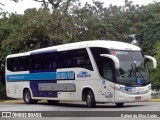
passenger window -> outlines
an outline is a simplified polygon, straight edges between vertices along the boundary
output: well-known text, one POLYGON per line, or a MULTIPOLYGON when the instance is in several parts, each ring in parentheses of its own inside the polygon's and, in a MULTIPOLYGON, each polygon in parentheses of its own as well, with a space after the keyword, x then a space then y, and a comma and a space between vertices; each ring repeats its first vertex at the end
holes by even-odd
POLYGON ((56 64, 57 66, 56 61, 57 63, 57 57, 56 53, 51 53, 53 54, 47 54, 43 56, 44 58, 44 64, 45 64, 44 68, 45 70, 49 70, 56 69, 56 64))
POLYGON ((78 67, 87 69, 92 70, 93 70, 88 54, 86 49, 84 48, 85 49, 68 50, 69 51, 56 52, 41 54, 36 54, 29 56, 25 56, 14 58, 8 58, 7 61, 7 66, 8 70, 13 71, 27 71, 31 70, 33 72, 39 72, 52 71, 50 70, 55 71, 57 67, 58 68, 71 68, 78 67))
POLYGON ((43 70, 44 68, 44 63, 43 65, 44 61, 42 55, 33 55, 35 56, 31 56, 31 62, 30 69, 33 70, 43 70))
POLYGON ((57 54, 53 52, 49 53, 46 53, 34 55, 31 55, 31 57, 30 62, 31 60, 30 67, 31 71, 34 72, 39 71, 37 72, 42 72, 55 71, 56 69, 57 63, 56 65, 57 59, 57 54))
POLYGON ((29 57, 27 56, 22 56, 22 57, 8 58, 7 61, 7 69, 13 72, 20 71, 28 71, 29 67, 28 69, 29 61, 29 57))
POLYGON ((74 67, 80 67, 88 69, 93 71, 93 68, 91 64, 90 59, 89 57, 86 49, 77 49, 79 50, 75 50, 74 53, 73 62, 74 60, 74 67))
POLYGON ((93 70, 88 54, 86 49, 85 48, 83 49, 70 50, 66 51, 58 52, 58 61, 57 59, 58 63, 58 68, 72 68, 76 67, 85 68, 91 70, 93 70))
POLYGON ((72 67, 72 51, 66 51, 64 52, 59 52, 58 55, 58 68, 68 68, 72 67))
POLYGON ((20 57, 19 60, 20 60, 19 63, 20 67, 20 71, 28 71, 29 69, 29 57, 20 57))

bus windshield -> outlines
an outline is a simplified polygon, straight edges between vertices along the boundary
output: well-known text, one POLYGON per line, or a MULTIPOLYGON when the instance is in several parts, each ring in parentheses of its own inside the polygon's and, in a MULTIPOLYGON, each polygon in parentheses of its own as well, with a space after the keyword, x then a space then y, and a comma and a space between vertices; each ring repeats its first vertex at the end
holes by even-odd
POLYGON ((148 69, 144 58, 141 52, 139 51, 127 51, 113 50, 115 51, 111 51, 111 54, 116 56, 119 59, 120 63, 120 69, 116 70, 117 76, 117 83, 124 85, 131 86, 141 86, 146 85, 150 83, 149 78, 148 69))

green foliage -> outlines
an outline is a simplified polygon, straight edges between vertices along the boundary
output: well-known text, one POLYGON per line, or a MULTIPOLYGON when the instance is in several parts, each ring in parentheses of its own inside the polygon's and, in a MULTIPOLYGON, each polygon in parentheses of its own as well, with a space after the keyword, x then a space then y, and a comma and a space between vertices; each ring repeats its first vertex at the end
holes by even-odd
POLYGON ((157 69, 153 70, 154 69, 151 69, 152 66, 150 64, 150 74, 151 79, 152 83, 152 88, 155 89, 160 89, 160 73, 159 75, 160 71, 160 42, 156 44, 156 55, 154 57, 156 58, 158 65, 157 69))
MULTIPOLYGON (((4 69, 3 64, 7 55, 15 53, 23 52, 35 49, 66 43, 74 42, 79 41, 100 39, 121 41, 131 43, 132 39, 128 36, 136 33, 136 38, 139 42, 139 46, 144 50, 145 54, 156 55, 159 64, 159 58, 160 54, 158 51, 159 47, 157 45, 155 48, 156 43, 159 43, 160 33, 160 2, 156 2, 145 6, 134 5, 131 1, 125 0, 125 6, 119 6, 111 5, 108 7, 104 7, 102 2, 95 1, 91 4, 86 3, 84 7, 80 7, 80 3, 79 0, 33 0, 36 1, 42 1, 42 7, 38 9, 28 9, 21 15, 13 13, 9 14, 5 13, 1 13, 2 17, 0 19, 0 59, 1 71, 0 81, 4 80, 4 69), (48 9, 49 4, 52 5, 52 10, 48 9)), ((151 77, 153 84, 154 82, 153 88, 158 84, 159 89, 159 79, 160 75, 158 74, 159 68, 155 71, 151 71, 151 77)))
POLYGON ((5 86, 1 83, 0 84, 0 100, 4 100, 7 99, 5 86))
POLYGON ((150 4, 146 6, 140 7, 140 11, 141 10, 138 14, 138 19, 136 20, 138 20, 134 25, 137 31, 136 30, 137 40, 138 38, 140 45, 141 43, 141 46, 146 53, 153 55, 157 52, 156 51, 155 47, 154 47, 156 42, 160 40, 159 38, 160 32, 160 13, 159 11, 160 7, 160 3, 153 3, 155 4, 150 4))

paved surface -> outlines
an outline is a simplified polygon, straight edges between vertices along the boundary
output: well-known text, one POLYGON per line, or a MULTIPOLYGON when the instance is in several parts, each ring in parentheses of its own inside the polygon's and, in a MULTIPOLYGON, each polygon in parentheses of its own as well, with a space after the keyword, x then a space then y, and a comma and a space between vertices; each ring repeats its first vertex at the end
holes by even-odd
MULTIPOLYGON (((76 102, 72 103, 66 102, 61 102, 56 105, 50 105, 46 102, 42 102, 37 104, 26 105, 21 100, 20 102, 4 103, 0 103, 0 111, 160 111, 160 102, 146 102, 128 103, 124 104, 124 107, 120 108, 118 108, 114 105, 116 104, 96 104, 98 105, 94 108, 87 108, 85 103, 83 102, 76 102)), ((19 120, 23 119, 30 120, 76 120, 104 120, 108 119, 115 120, 136 120, 133 118, 110 118, 100 117, 102 118, 96 117, 84 117, 80 118, 70 117, 57 117, 51 118, 47 117, 49 118, 0 118, 0 120, 19 120)), ((160 120, 160 118, 138 118, 138 120, 160 120)))
POLYGON ((61 102, 56 105, 50 105, 46 102, 39 103, 35 104, 24 104, 23 101, 19 101, 21 102, 4 103, 0 103, 0 111, 160 111, 160 102, 143 102, 129 103, 125 103, 123 108, 117 108, 115 104, 97 104, 95 108, 87 108, 85 102, 71 102, 73 103, 65 102, 61 102))

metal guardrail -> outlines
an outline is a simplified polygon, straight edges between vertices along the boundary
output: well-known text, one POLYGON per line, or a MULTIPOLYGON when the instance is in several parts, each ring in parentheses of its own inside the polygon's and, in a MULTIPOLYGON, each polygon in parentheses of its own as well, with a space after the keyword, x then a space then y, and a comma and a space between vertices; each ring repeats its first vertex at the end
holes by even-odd
POLYGON ((160 91, 156 91, 151 93, 151 97, 155 99, 156 98, 160 98, 160 91))

